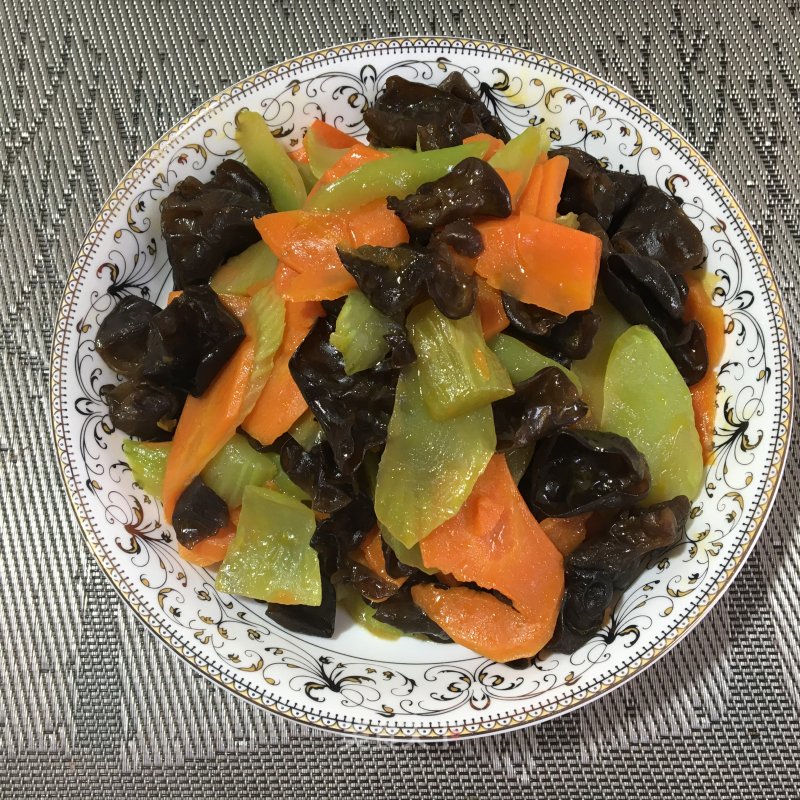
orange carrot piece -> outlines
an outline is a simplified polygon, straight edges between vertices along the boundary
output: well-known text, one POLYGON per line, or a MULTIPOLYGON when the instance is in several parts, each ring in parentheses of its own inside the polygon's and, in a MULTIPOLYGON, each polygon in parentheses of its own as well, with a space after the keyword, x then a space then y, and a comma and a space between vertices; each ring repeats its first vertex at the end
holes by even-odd
POLYGON ((543 166, 541 183, 535 215, 544 220, 553 222, 556 218, 558 205, 560 201, 564 182, 569 164, 568 158, 557 155, 547 160, 543 166))
POLYGON ((489 340, 506 328, 510 324, 503 305, 500 292, 490 286, 483 280, 479 278, 477 282, 477 303, 484 339, 489 340))
POLYGON ((702 446, 705 463, 709 462, 713 454, 713 443, 714 423, 716 415, 716 401, 718 390, 718 376, 716 367, 721 361, 724 351, 724 338, 725 330, 724 313, 721 308, 713 305, 699 278, 690 275, 686 277, 689 290, 686 301, 684 316, 686 320, 697 320, 704 328, 709 361, 708 371, 704 377, 690 388, 696 425, 702 446))
POLYGON ((512 203, 514 203, 514 198, 519 198, 523 188, 522 184, 525 179, 525 175, 521 172, 504 169, 499 167, 495 170, 505 183, 510 195, 512 199, 512 203))
POLYGON ((491 159, 493 155, 505 146, 503 141, 484 132, 480 132, 464 139, 464 144, 475 142, 487 142, 489 146, 483 156, 483 160, 487 161, 491 159))
POLYGON ((347 149, 359 143, 357 139, 321 120, 314 120, 308 130, 309 132, 313 131, 314 136, 318 138, 320 142, 331 148, 340 149, 347 149))
POLYGON ((587 535, 587 524, 590 514, 586 513, 572 517, 562 518, 546 518, 540 521, 540 527, 558 550, 565 557, 575 550, 584 540, 587 535))
POLYGON ((288 152, 289 157, 297 164, 309 164, 309 157, 304 145, 301 145, 300 147, 294 150, 288 152))
POLYGON ((544 165, 537 163, 533 168, 528 182, 519 201, 519 212, 522 213, 536 215, 544 177, 544 165))
POLYGON ((255 338, 246 331, 247 335, 234 354, 201 397, 188 396, 176 428, 165 471, 162 494, 166 522, 171 522, 173 510, 178 499, 191 482, 233 435, 250 409, 246 408, 254 362, 255 338))
MULTIPOLYGON (((227 294, 220 294, 219 297, 221 302, 231 314, 241 321, 249 306, 251 297, 227 294)), ((183 293, 181 290, 176 290, 169 293, 167 300, 167 304, 172 302, 183 293)))
POLYGON ((377 575, 385 582, 400 587, 406 582, 407 578, 393 578, 388 574, 384 557, 381 536, 376 526, 355 549, 349 553, 349 557, 377 575))
POLYGON ((275 286, 286 300, 301 301, 335 299, 356 286, 355 281, 342 265, 336 250, 338 244, 352 247, 352 238, 346 215, 300 211, 291 211, 269 214, 255 220, 256 228, 280 261, 275 278, 275 286))
POLYGON ((178 552, 180 556, 191 563, 201 567, 211 566, 223 560, 230 544, 236 533, 236 525, 230 523, 222 528, 214 535, 200 541, 191 550, 178 543, 178 552))
POLYGON ((476 258, 475 271, 485 279, 490 286, 508 293, 525 303, 532 303, 566 316, 573 312, 590 308, 594 299, 601 254, 601 241, 595 236, 523 213, 499 220, 491 220, 478 225, 484 239, 484 251, 476 258))
POLYGON ((354 247, 369 244, 369 245, 391 247, 408 242, 409 238, 407 228, 396 214, 387 207, 385 199, 378 199, 348 213, 347 216, 354 247))
POLYGON ((564 585, 563 558, 531 514, 510 474, 505 457, 498 455, 492 459, 459 512, 419 543, 424 565, 453 575, 462 582, 474 581, 484 588, 498 590, 512 601, 514 608, 507 606, 492 596, 460 587, 444 590, 431 585, 412 587, 413 600, 456 641, 489 658, 500 661, 535 655, 550 639, 554 630, 564 585))
POLYGON ((277 438, 287 431, 306 409, 307 405, 289 370, 289 360, 324 309, 316 302, 288 302, 285 309, 285 328, 283 340, 274 358, 273 368, 253 409, 242 425, 245 431, 264 445, 272 444, 277 438))
POLYGON ((310 198, 316 192, 319 186, 327 184, 337 180, 369 162, 386 158, 389 154, 377 150, 366 145, 356 142, 322 175, 309 196, 310 198))

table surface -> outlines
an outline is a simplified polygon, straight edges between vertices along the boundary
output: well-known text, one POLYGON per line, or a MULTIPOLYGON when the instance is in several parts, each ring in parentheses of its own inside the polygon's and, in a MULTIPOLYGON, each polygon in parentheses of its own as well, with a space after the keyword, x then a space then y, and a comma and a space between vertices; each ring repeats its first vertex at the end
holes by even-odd
POLYGON ((795 283, 800 259, 800 5, 797 0, 693 2, 686 0, 592 0, 529 2, 518 0, 325 0, 307 0, 99 2, 5 1, 0 5, 0 126, 0 599, 0 797, 207 797, 486 798, 508 793, 570 797, 797 797, 800 768, 800 601, 800 547, 797 543, 800 447, 793 447, 777 501, 759 543, 729 591, 693 633, 635 681, 564 717, 507 735, 448 744, 390 745, 339 738, 273 717, 218 690, 157 642, 124 606, 85 548, 61 484, 50 440, 47 379, 53 319, 69 266, 95 213, 118 180, 150 142, 201 101, 238 79, 283 58, 337 42, 390 34, 433 33, 499 40, 545 52, 597 73, 650 105, 700 148, 741 200, 772 260, 798 352, 798 297, 795 283))

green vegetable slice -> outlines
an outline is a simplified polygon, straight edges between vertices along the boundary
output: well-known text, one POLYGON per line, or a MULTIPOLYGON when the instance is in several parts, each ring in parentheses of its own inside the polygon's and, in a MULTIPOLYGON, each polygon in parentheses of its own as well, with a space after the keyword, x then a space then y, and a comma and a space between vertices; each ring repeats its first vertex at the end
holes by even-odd
POLYGON ((623 333, 612 349, 605 375, 602 429, 628 437, 644 456, 651 471, 651 488, 647 498, 647 504, 660 503, 682 494, 692 499, 700 489, 703 475, 702 448, 696 428, 690 392, 676 367, 654 334, 646 326, 633 326, 623 333))
POLYGON ((611 351, 615 343, 630 326, 618 311, 608 301, 599 288, 592 309, 601 316, 601 322, 593 341, 592 347, 587 357, 573 362, 572 367, 573 372, 580 380, 582 398, 588 405, 592 419, 601 421, 603 412, 603 391, 606 369, 611 351))
POLYGON ((514 482, 518 484, 529 465, 532 460, 535 444, 513 450, 506 454, 506 461, 514 482))
POLYGON ((372 306, 364 294, 359 291, 351 291, 348 296, 337 319, 335 331, 330 335, 330 343, 342 353, 346 374, 350 375, 374 366, 382 360, 389 350, 389 345, 383 336, 391 331, 393 325, 391 320, 372 306))
POLYGON ((485 142, 474 142, 453 147, 422 152, 408 151, 397 152, 384 159, 369 162, 327 185, 320 188, 307 204, 308 210, 335 211, 358 207, 378 199, 384 199, 390 195, 402 198, 415 191, 423 183, 434 181, 446 174, 457 164, 468 157, 482 157, 489 145, 485 142))
POLYGON ((375 509, 378 520, 392 535, 409 549, 439 525, 456 514, 470 493, 475 482, 485 468, 497 445, 491 408, 487 406, 450 420, 438 421, 430 415, 424 401, 419 367, 415 362, 399 377, 393 413, 388 428, 387 443, 379 465, 375 494, 375 509))
POLYGON ((490 165, 496 169, 502 169, 507 171, 520 173, 523 179, 520 183, 516 196, 511 199, 516 200, 526 186, 531 172, 539 157, 548 151, 551 141, 549 134, 544 125, 533 127, 528 127, 520 134, 512 139, 502 148, 495 153, 489 161, 490 165))
POLYGON ((259 284, 265 284, 272 280, 277 268, 277 258, 264 242, 257 242, 238 255, 231 257, 220 269, 215 272, 210 281, 211 288, 218 294, 248 295, 251 288, 259 284))
POLYGON ((458 320, 447 319, 436 307, 432 301, 426 301, 413 309, 408 317, 409 336, 416 352, 426 406, 433 419, 446 420, 468 413, 514 393, 511 379, 496 356, 485 343, 477 311, 458 320))
POLYGON ((243 436, 236 433, 211 461, 201 473, 201 477, 208 487, 224 500, 231 509, 241 505, 245 488, 250 485, 262 486, 276 477, 277 471, 274 461, 265 454, 254 449, 243 436))
POLYGON ((249 329, 249 322, 255 330, 255 340, 254 363, 248 388, 248 394, 243 406, 248 409, 252 409, 260 394, 273 367, 274 357, 282 341, 285 325, 285 303, 271 284, 258 291, 252 298, 248 307, 245 327, 249 329))
POLYGON ((160 499, 167 459, 171 446, 170 442, 152 443, 129 439, 123 442, 122 448, 135 481, 146 492, 156 499, 160 499))
POLYGON ((267 488, 248 486, 244 491, 241 513, 237 530, 216 578, 217 590, 282 604, 320 606, 322 599, 322 590, 318 555, 309 545, 316 526, 315 514, 299 501, 267 488))
POLYGON ((410 547, 406 547, 400 540, 395 537, 383 526, 379 526, 381 536, 387 545, 394 553, 397 558, 401 563, 418 569, 429 574, 435 574, 438 570, 425 567, 422 557, 420 548, 418 543, 410 547))
POLYGON ((301 208, 307 197, 305 185, 297 167, 278 140, 274 137, 268 125, 261 115, 255 112, 243 110, 236 116, 236 139, 244 153, 246 163, 269 190, 275 209, 279 211, 293 210, 301 208))
POLYGON ((310 409, 305 412, 300 417, 289 430, 289 434, 299 443, 304 450, 308 452, 315 446, 325 440, 325 435, 310 409))
POLYGON ((395 640, 403 636, 403 632, 393 626, 374 619, 376 609, 366 603, 358 591, 351 586, 344 584, 339 587, 338 598, 355 622, 379 638, 390 640, 395 640))
POLYGON ((517 384, 531 377, 546 367, 555 367, 561 370, 581 392, 581 382, 575 372, 567 368, 550 358, 541 354, 529 346, 514 337, 504 334, 499 334, 489 342, 489 347, 509 374, 513 383, 517 384))
POLYGON ((316 134, 314 126, 310 126, 304 138, 304 144, 308 157, 308 161, 311 173, 318 179, 331 167, 347 152, 347 148, 335 148, 327 144, 316 134))
POLYGON ((280 463, 280 453, 269 452, 264 454, 271 462, 275 469, 275 475, 272 480, 277 490, 288 497, 293 498, 301 502, 310 502, 311 496, 293 482, 289 476, 283 469, 280 463))

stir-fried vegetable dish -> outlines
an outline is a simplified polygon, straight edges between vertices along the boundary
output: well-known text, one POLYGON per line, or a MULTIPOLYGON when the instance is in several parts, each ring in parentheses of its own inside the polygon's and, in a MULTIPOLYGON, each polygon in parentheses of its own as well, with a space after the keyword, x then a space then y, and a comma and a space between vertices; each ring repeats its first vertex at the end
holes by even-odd
POLYGON ((285 629, 313 636, 334 636, 337 602, 378 637, 397 638, 403 634, 462 644, 486 658, 524 666, 543 649, 572 652, 606 625, 617 594, 682 538, 707 460, 713 457, 713 422, 724 330, 723 314, 708 294, 702 238, 677 197, 572 147, 557 148, 541 119, 514 138, 459 72, 436 88, 392 76, 364 116, 366 143, 320 120, 308 126, 301 147, 289 153, 258 112, 240 111, 235 129, 243 160, 225 159, 207 182, 185 177, 162 204, 161 226, 175 286, 164 309, 136 294, 122 297, 97 331, 95 348, 119 378, 104 389, 110 423, 129 437, 122 447, 136 483, 161 502, 185 560, 214 569, 217 589, 266 602, 266 614, 285 629))

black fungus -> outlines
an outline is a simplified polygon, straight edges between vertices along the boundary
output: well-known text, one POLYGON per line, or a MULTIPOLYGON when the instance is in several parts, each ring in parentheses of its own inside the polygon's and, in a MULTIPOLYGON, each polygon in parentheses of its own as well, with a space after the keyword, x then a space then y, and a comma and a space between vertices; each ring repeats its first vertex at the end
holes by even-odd
POLYGON ((347 476, 352 476, 361 464, 366 451, 378 449, 385 443, 388 423, 393 409, 398 372, 385 361, 372 368, 350 375, 346 374, 342 355, 329 341, 330 335, 335 329, 336 315, 329 311, 328 316, 318 319, 289 361, 290 372, 303 397, 320 425, 333 452, 334 459, 340 471, 347 476))
POLYGON ((601 316, 590 310, 574 312, 567 317, 531 304, 526 304, 503 292, 502 297, 504 306, 512 331, 520 338, 530 341, 541 351, 559 360, 576 360, 585 358, 589 353, 601 321, 601 316))
POLYGON ((706 257, 700 232, 675 198, 652 186, 647 186, 638 195, 625 214, 612 239, 612 243, 617 251, 631 248, 642 255, 655 259, 670 271, 680 273, 700 266, 706 257))
POLYGON ((451 247, 457 253, 472 258, 476 257, 484 251, 484 243, 480 232, 470 220, 463 219, 451 222, 435 233, 436 241, 451 247))
POLYGON ((367 494, 357 493, 351 502, 318 522, 310 544, 320 554, 321 566, 324 574, 331 575, 342 567, 348 559, 348 554, 360 545, 377 523, 371 498, 367 494))
POLYGON ((475 276, 466 273, 453 264, 448 252, 444 249, 439 249, 434 256, 432 268, 426 277, 426 285, 429 296, 440 311, 447 317, 451 319, 460 319, 472 313, 477 299, 477 284, 475 276))
POLYGON ((386 542, 382 537, 381 542, 386 571, 389 576, 396 579, 407 578, 419 572, 416 568, 401 562, 397 557, 394 551, 386 542))
POLYGON ((413 193, 401 200, 391 195, 386 203, 404 223, 412 235, 437 228, 459 220, 482 216, 501 218, 511 215, 511 199, 507 186, 491 165, 479 158, 470 157, 460 162, 447 174, 435 181, 423 184, 413 193))
POLYGON ((162 205, 162 231, 173 272, 175 287, 180 288, 207 283, 213 272, 230 257, 239 253, 261 239, 253 223, 253 217, 259 217, 274 211, 268 189, 252 171, 242 163, 229 159, 222 162, 211 180, 203 184, 191 175, 179 183, 162 205))
POLYGON ((568 157, 569 163, 558 208, 559 214, 575 213, 579 215, 585 213, 593 217, 604 230, 608 229, 614 216, 616 188, 612 179, 598 160, 580 149, 571 147, 563 147, 553 151, 553 155, 560 155, 568 157))
POLYGON ((474 276, 468 275, 454 265, 446 249, 440 246, 423 251, 404 245, 393 247, 381 247, 365 245, 354 249, 337 248, 342 263, 355 279, 360 289, 374 307, 398 323, 402 323, 409 309, 429 295, 442 313, 452 319, 460 318, 471 313, 478 295, 474 276))
POLYGON ((597 533, 585 541, 565 559, 565 591, 555 633, 547 648, 563 652, 572 652, 589 640, 601 627, 610 608, 615 591, 626 589, 641 571, 646 560, 678 544, 684 535, 690 509, 689 501, 684 495, 646 508, 621 511, 605 530, 597 533))
POLYGON ((174 510, 172 520, 178 542, 185 547, 191 549, 199 542, 215 534, 229 522, 229 512, 226 504, 213 490, 204 483, 200 477, 196 477, 178 498, 174 510))
POLYGON ((394 322, 389 332, 383 335, 390 347, 389 362, 393 368, 398 369, 408 366, 416 360, 416 354, 404 325, 394 322))
POLYGON ((387 78, 384 89, 371 108, 364 112, 364 121, 369 129, 369 140, 374 146, 416 148, 427 150, 458 145, 468 136, 484 131, 508 142, 508 133, 497 117, 492 115, 480 98, 469 86, 461 74, 455 78, 452 74, 438 87, 406 80, 398 75, 387 78))
POLYGON ((573 212, 579 215, 585 214, 593 218, 604 231, 611 229, 631 205, 645 186, 645 179, 640 175, 606 170, 599 160, 577 148, 564 147, 554 151, 553 155, 562 155, 568 157, 569 165, 559 205, 559 213, 563 214, 573 212))
POLYGON ((163 441, 171 439, 185 401, 185 395, 182 391, 156 385, 143 381, 127 381, 120 384, 103 387, 103 395, 109 409, 109 417, 115 428, 131 436, 138 437, 146 441, 163 441))
POLYGON ((335 461, 332 450, 327 442, 322 442, 307 451, 291 437, 287 437, 280 450, 281 466, 295 484, 312 497, 311 506, 315 511, 326 513, 334 512, 350 503, 354 495, 353 478, 342 474, 335 461))
POLYGON ((162 310, 157 305, 141 297, 129 296, 122 299, 100 324, 95 341, 96 350, 107 365, 128 379, 137 376, 142 367, 147 348, 147 341, 152 318, 162 310))
POLYGON ((442 81, 439 88, 447 92, 468 104, 472 109, 475 116, 481 124, 483 131, 506 143, 510 140, 510 134, 496 115, 492 114, 479 95, 468 83, 461 72, 454 72, 442 81))
POLYGON ((269 602, 265 614, 272 620, 284 628, 299 634, 330 638, 334 631, 336 611, 336 592, 329 578, 322 575, 322 601, 320 606, 296 605, 287 605, 269 602))
POLYGON ((672 275, 659 261, 642 255, 614 253, 610 256, 601 270, 601 280, 606 296, 630 324, 646 324, 655 334, 676 365, 687 384, 691 386, 704 376, 709 366, 704 329, 697 321, 684 322, 683 316, 686 293, 686 283, 680 275, 672 275))
POLYGON ((429 255, 407 246, 383 247, 364 245, 355 249, 337 248, 340 259, 347 270, 355 279, 360 290, 377 310, 398 322, 402 322, 410 307, 424 297, 423 288, 426 276, 431 270, 431 259, 429 255))
POLYGON ((152 317, 142 373, 143 377, 153 382, 174 387, 200 397, 233 354, 245 335, 243 326, 223 305, 214 291, 209 286, 194 286, 186 289, 162 311, 152 317))
POLYGON ((442 643, 447 643, 452 641, 450 637, 413 602, 408 585, 404 585, 398 592, 384 602, 380 603, 376 608, 374 619, 392 626, 407 634, 425 635, 430 640, 442 643))
POLYGON ((593 216, 587 213, 582 213, 578 215, 579 229, 584 232, 597 236, 601 241, 602 246, 601 257, 601 263, 604 263, 612 251, 610 240, 607 233, 593 216))
POLYGON ((531 463, 520 483, 520 491, 531 509, 539 518, 572 516, 589 511, 629 507, 645 497, 650 487, 650 473, 645 459, 627 438, 616 434, 597 431, 563 429, 538 443, 531 463))
POLYGON ((380 602, 396 594, 399 588, 396 583, 385 580, 362 564, 351 559, 345 559, 340 568, 332 576, 332 580, 335 585, 342 584, 350 584, 366 600, 374 602, 380 602))
POLYGON ((582 400, 574 385, 558 367, 546 367, 528 379, 515 385, 515 394, 492 404, 497 440, 497 451, 504 453, 530 445, 562 428, 574 424, 586 415, 588 407, 582 400))

